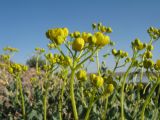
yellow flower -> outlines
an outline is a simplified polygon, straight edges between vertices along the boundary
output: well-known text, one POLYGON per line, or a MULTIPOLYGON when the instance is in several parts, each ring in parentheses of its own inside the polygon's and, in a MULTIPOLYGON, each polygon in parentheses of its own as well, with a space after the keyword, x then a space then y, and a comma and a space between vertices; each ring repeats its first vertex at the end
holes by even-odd
POLYGON ((55 29, 56 38, 58 36, 64 36, 65 35, 63 29, 59 28, 55 29))
POLYGON ((23 65, 22 67, 23 71, 27 71, 28 70, 28 66, 23 65))
POLYGON ((64 36, 67 37, 69 33, 69 30, 67 28, 63 28, 64 36))
POLYGON ((75 31, 73 34, 73 35, 75 38, 80 37, 80 32, 79 31, 75 31))
POLYGON ((101 76, 96 76, 95 78, 96 86, 99 87, 103 86, 104 80, 101 76))
POLYGON ((95 44, 97 40, 98 39, 94 36, 91 36, 88 38, 88 42, 91 44, 95 44))
POLYGON ((87 76, 86 78, 87 74, 85 70, 81 70, 79 71, 78 71, 76 75, 78 80, 84 80, 82 81, 86 80, 87 76))
POLYGON ((93 35, 96 37, 97 41, 96 40, 96 45, 103 46, 104 46, 110 43, 110 37, 109 36, 105 36, 104 34, 100 32, 97 32, 93 35))
POLYGON ((83 32, 82 34, 82 38, 83 38, 85 42, 88 42, 88 38, 93 35, 90 33, 83 32))
POLYGON ((65 40, 63 36, 57 36, 56 40, 55 38, 55 42, 57 45, 61 45, 64 41, 65 40))
POLYGON ((113 84, 108 84, 107 89, 107 93, 112 93, 114 89, 114 88, 113 84))
POLYGON ((137 44, 137 49, 140 50, 144 49, 144 44, 141 42, 139 42, 138 46, 137 44))
POLYGON ((13 69, 14 68, 10 67, 9 66, 8 71, 11 75, 13 73, 13 69))
POLYGON ((77 38, 73 41, 72 48, 73 50, 77 51, 81 51, 84 47, 84 45, 85 43, 83 38, 77 38))
POLYGON ((91 74, 90 76, 90 80, 93 82, 94 82, 96 75, 95 74, 91 74))
POLYGON ((104 36, 104 40, 102 42, 102 46, 104 46, 110 43, 110 37, 108 36, 104 36))
POLYGON ((104 36, 101 32, 97 32, 94 34, 97 40, 96 43, 96 45, 101 45, 104 38, 104 36))
POLYGON ((47 38, 49 38, 53 43, 54 41, 57 45, 61 45, 65 40, 69 33, 68 29, 66 28, 54 28, 56 29, 51 29, 46 32, 46 34, 47 38))
POLYGON ((116 49, 112 49, 112 53, 115 57, 117 54, 117 50, 116 49))

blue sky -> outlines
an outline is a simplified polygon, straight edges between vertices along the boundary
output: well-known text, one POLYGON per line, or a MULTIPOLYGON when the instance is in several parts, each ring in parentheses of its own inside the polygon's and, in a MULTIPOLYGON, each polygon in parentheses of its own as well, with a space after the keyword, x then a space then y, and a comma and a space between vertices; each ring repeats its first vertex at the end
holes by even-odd
MULTIPOLYGON (((159 15, 160 7, 159 8, 160 2, 159 0, 111 0, 48 0, 1 0, 0 3, 0 53, 2 53, 2 48, 8 45, 20 49, 20 52, 12 59, 18 62, 23 63, 32 55, 35 47, 42 47, 46 48, 48 41, 45 36, 45 32, 50 28, 59 27, 68 27, 71 32, 76 31, 74 30, 91 32, 91 24, 94 22, 102 22, 104 25, 112 27, 113 32, 110 36, 113 41, 116 42, 115 48, 125 50, 131 53, 130 44, 136 37, 140 38, 143 42, 147 42, 150 39, 146 31, 149 26, 154 26, 160 28, 160 13, 159 15)), ((155 46, 154 55, 154 59, 160 58, 160 44, 159 40, 155 46)), ((108 59, 106 64, 113 64, 113 60, 108 59)), ((101 53, 101 54, 105 53, 105 48, 101 53)))

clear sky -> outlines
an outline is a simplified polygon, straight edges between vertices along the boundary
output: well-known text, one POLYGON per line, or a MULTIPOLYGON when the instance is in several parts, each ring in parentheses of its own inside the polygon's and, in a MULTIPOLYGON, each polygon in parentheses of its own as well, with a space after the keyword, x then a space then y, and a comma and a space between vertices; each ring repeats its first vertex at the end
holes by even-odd
MULTIPOLYGON (((0 53, 2 53, 2 48, 8 45, 20 49, 19 53, 15 55, 14 60, 21 63, 25 63, 26 59, 33 55, 34 47, 42 47, 46 48, 48 41, 45 36, 45 32, 50 28, 59 27, 68 27, 71 32, 75 31, 75 30, 91 32, 91 24, 94 22, 102 22, 104 25, 112 27, 113 32, 110 36, 113 41, 116 42, 115 48, 125 50, 131 53, 130 44, 136 37, 140 38, 143 42, 147 42, 150 39, 146 31, 149 26, 154 26, 160 28, 160 0, 98 0, 1 0, 0 3, 0 53)), ((154 55, 154 59, 160 58, 160 42, 157 42, 155 46, 154 55)), ((108 59, 107 62, 109 64, 113 64, 112 60, 108 59)), ((105 48, 101 53, 105 52, 105 48)))

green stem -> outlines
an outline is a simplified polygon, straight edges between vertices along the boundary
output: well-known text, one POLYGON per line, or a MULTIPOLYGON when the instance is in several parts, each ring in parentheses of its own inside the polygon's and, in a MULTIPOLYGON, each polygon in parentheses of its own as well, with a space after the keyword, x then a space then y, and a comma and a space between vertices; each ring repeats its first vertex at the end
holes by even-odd
POLYGON ((121 96, 120 100, 121 106, 121 120, 124 120, 125 119, 124 112, 124 89, 127 77, 131 68, 132 68, 132 63, 131 63, 124 75, 122 83, 121 92, 121 96))
POLYGON ((48 94, 48 84, 50 84, 48 83, 48 78, 49 76, 48 75, 49 75, 49 72, 47 70, 45 74, 45 79, 44 79, 45 81, 43 81, 43 85, 44 85, 44 83, 45 83, 45 87, 43 86, 44 90, 43 92, 45 93, 43 94, 43 112, 44 112, 44 116, 43 116, 44 117, 44 120, 47 120, 47 94, 48 94), (45 82, 46 81, 46 82, 45 82))
POLYGON ((18 104, 18 99, 19 87, 19 83, 17 78, 16 81, 16 100, 18 104))
POLYGON ((160 78, 159 77, 156 83, 155 83, 151 89, 151 90, 144 103, 142 108, 141 115, 141 120, 144 120, 144 115, 145 109, 149 102, 151 97, 152 96, 154 92, 156 87, 157 87, 160 82, 160 78))
POLYGON ((90 55, 80 62, 76 67, 77 70, 84 62, 85 62, 93 56, 96 51, 97 51, 99 47, 98 47, 90 54, 92 55, 90 55))
POLYGON ((83 120, 89 120, 89 116, 93 105, 95 101, 94 99, 95 95, 95 91, 94 89, 93 94, 90 100, 89 106, 87 110, 87 112, 85 116, 85 119, 83 120))
POLYGON ((87 107, 84 96, 83 91, 83 84, 82 82, 80 87, 81 95, 81 99, 83 104, 85 108, 87 107))
POLYGON ((70 94, 72 106, 73 111, 74 115, 74 119, 77 120, 78 120, 78 115, 77 111, 75 98, 74 93, 74 79, 75 73, 75 69, 72 69, 71 74, 70 87, 70 94))
POLYGON ((65 46, 68 50, 70 53, 73 59, 74 56, 73 53, 67 44, 65 44, 65 46))
POLYGON ((58 108, 59 106, 59 120, 62 120, 62 108, 63 98, 64 92, 66 81, 66 79, 64 79, 62 87, 61 94, 59 98, 59 103, 58 108))
POLYGON ((39 54, 36 59, 36 72, 39 73, 39 64, 38 62, 39 58, 39 54))
POLYGON ((17 80, 18 78, 18 84, 20 92, 21 100, 21 104, 23 117, 24 120, 26 119, 25 106, 24 97, 22 87, 22 83, 20 77, 18 75, 17 80))
POLYGON ((43 108, 44 112, 43 110, 44 114, 44 120, 47 120, 47 97, 48 89, 48 85, 47 85, 44 93, 43 100, 43 108))
POLYGON ((104 111, 102 115, 102 120, 106 120, 106 116, 108 104, 108 96, 107 94, 106 98, 104 111))
POLYGON ((101 75, 99 62, 98 51, 96 53, 96 60, 97 66, 98 74, 101 75))
POLYGON ((158 91, 156 98, 156 101, 155 99, 156 103, 157 109, 158 107, 158 99, 160 96, 159 97, 160 93, 160 86, 159 84, 158 91))
POLYGON ((119 60, 120 62, 120 58, 119 56, 116 62, 115 66, 113 70, 113 72, 114 74, 118 66, 119 60))

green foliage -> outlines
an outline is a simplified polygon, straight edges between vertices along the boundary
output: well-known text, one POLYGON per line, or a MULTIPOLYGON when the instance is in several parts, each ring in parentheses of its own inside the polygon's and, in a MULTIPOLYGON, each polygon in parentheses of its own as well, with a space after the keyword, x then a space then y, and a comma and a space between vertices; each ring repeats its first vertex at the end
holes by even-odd
POLYGON ((45 64, 45 60, 41 57, 37 59, 37 56, 33 56, 26 61, 26 65, 27 65, 31 68, 36 68, 36 65, 38 61, 38 65, 41 69, 45 64))

